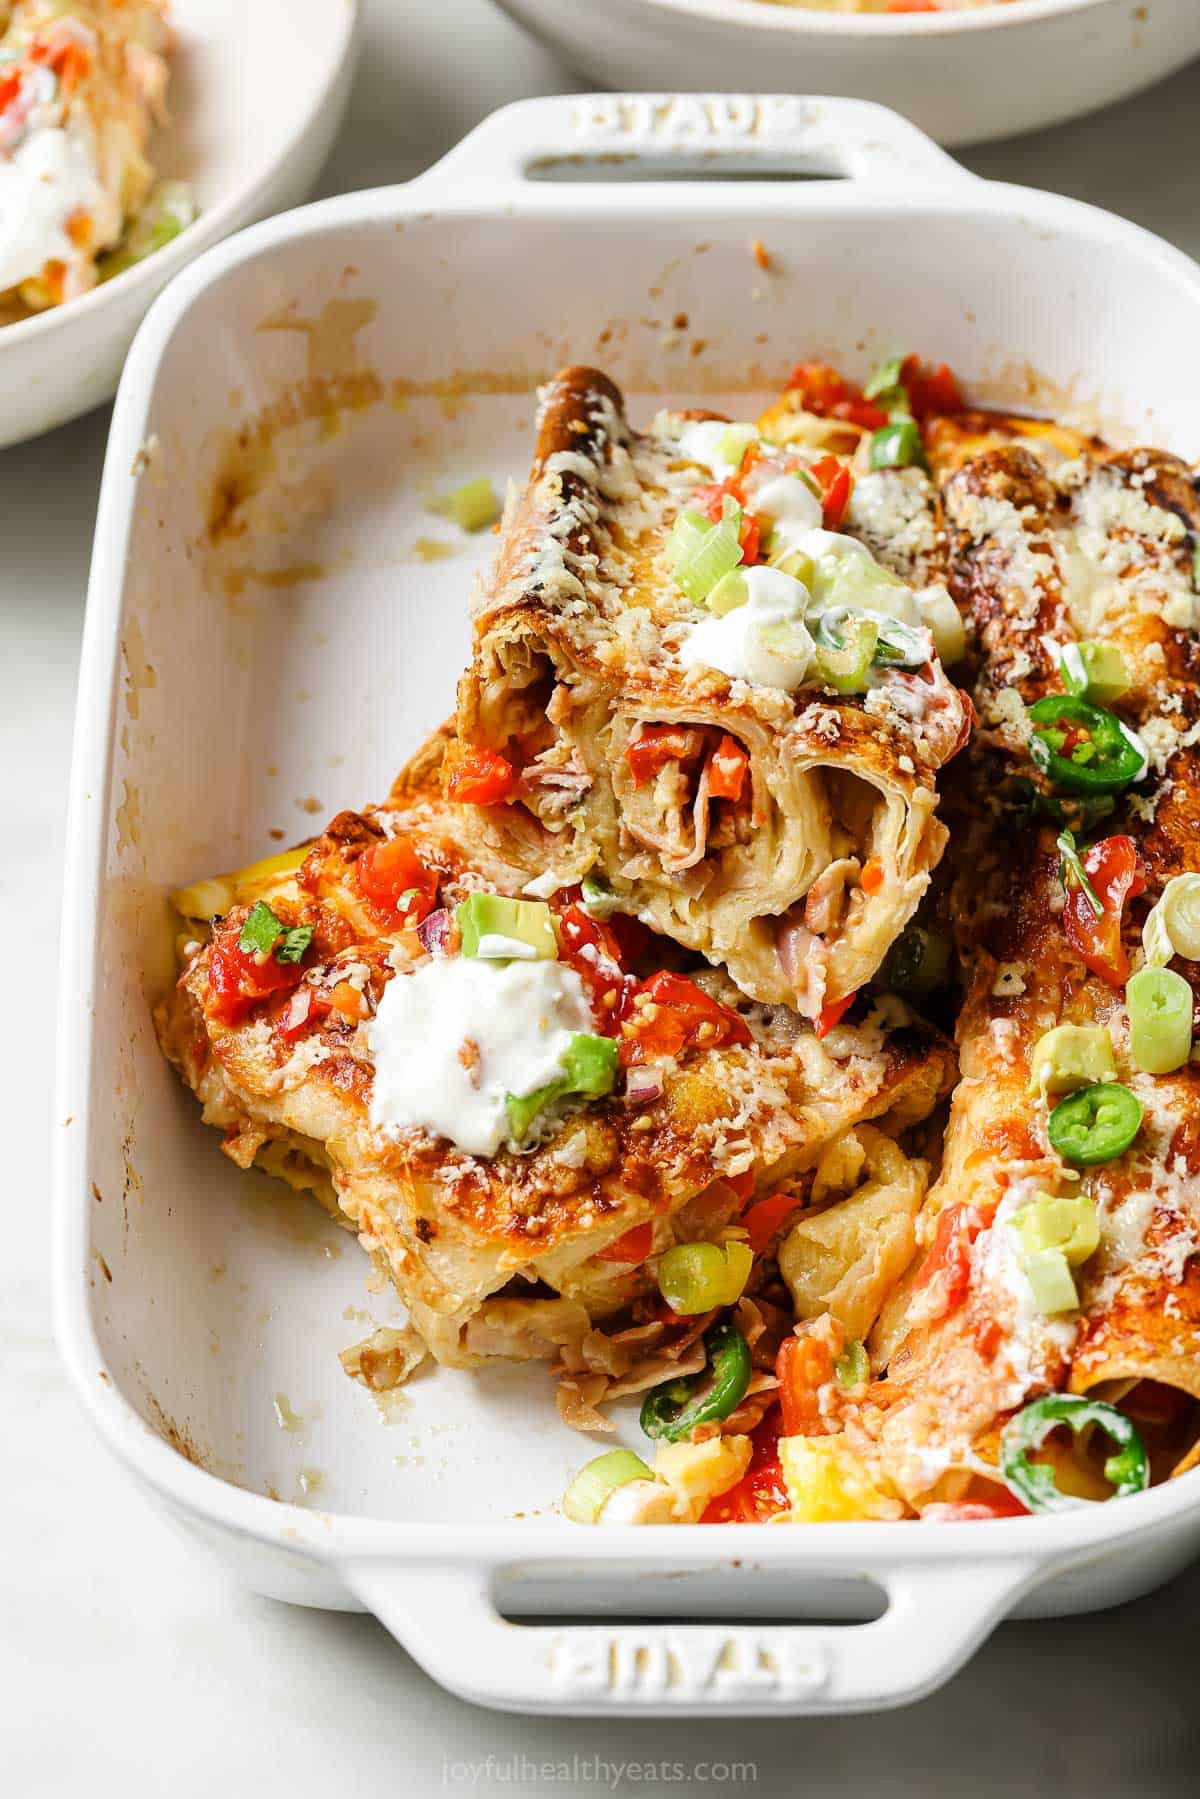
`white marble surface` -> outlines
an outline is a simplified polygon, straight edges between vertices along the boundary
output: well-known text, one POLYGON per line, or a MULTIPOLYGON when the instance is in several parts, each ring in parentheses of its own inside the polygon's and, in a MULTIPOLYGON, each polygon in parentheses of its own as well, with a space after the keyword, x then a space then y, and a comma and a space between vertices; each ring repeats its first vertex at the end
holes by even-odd
MULTIPOLYGON (((0 1792, 21 1799, 90 1793, 98 1799, 210 1799, 214 1790, 259 1799, 333 1792, 422 1796, 458 1788, 513 1793, 710 1790, 694 1763, 735 1756, 757 1761, 755 1792, 940 1795, 1025 1793, 1110 1799, 1195 1793, 1200 1724, 1194 1698, 1200 1569, 1140 1604, 1098 1618, 1003 1628, 955 1683, 917 1708, 871 1720, 729 1726, 549 1722, 488 1716, 436 1690, 371 1619, 295 1611, 239 1592, 159 1519, 92 1439, 55 1360, 47 1288, 46 1176, 58 894, 75 670, 93 514, 108 416, 102 413, 0 459, 0 805, 5 826, 0 888, 6 968, 5 1103, 10 1157, 0 1304, 0 1792), (617 1781, 617 1765, 663 1758, 683 1765, 683 1778, 617 1781), (576 1770, 547 1779, 530 1763, 562 1763, 577 1755, 576 1770), (446 1761, 478 1763, 472 1778, 450 1778, 446 1761)), ((482 0, 367 0, 368 45, 349 121, 322 185, 327 193, 415 174, 495 104, 571 85, 568 78, 482 0)), ((967 156, 979 173, 1054 187, 1126 214, 1200 255, 1196 162, 1200 139, 1200 63, 1149 94, 1080 124, 967 156)), ((1194 357, 1179 378, 1197 383, 1194 357)))

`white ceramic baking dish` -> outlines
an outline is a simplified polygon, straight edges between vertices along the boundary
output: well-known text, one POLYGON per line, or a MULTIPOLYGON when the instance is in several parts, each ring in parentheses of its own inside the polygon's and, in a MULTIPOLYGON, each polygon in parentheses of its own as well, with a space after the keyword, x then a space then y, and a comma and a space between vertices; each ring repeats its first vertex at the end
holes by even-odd
POLYGON ((1029 131, 1075 117, 1135 92, 1187 63, 1200 49, 1200 7, 1195 0, 1020 0, 964 11, 895 16, 831 13, 746 0, 499 0, 499 4, 553 49, 576 72, 612 88, 666 86, 691 90, 767 87, 859 97, 894 106, 943 144, 962 145, 1029 131))
POLYGON ((196 221, 166 248, 75 301, 0 328, 0 449, 62 424, 113 397, 128 346, 154 298, 183 266, 230 233, 306 197, 332 144, 349 95, 357 36, 358 0, 205 0, 170 0, 170 15, 178 37, 169 92, 170 120, 155 133, 150 153, 161 176, 190 183, 199 209, 196 221))
POLYGON ((312 1605, 370 1607, 438 1680, 473 1700, 522 1710, 746 1713, 871 1709, 919 1696, 950 1675, 999 1618, 1103 1607, 1152 1587, 1186 1563, 1200 1541, 1200 1474, 1132 1500, 1065 1516, 978 1525, 576 1529, 552 1508, 589 1444, 560 1425, 541 1369, 420 1375, 383 1411, 339 1370, 336 1351, 402 1314, 391 1293, 367 1290, 364 1258, 313 1205, 229 1166, 154 1045, 149 1003, 172 973, 168 887, 303 835, 338 807, 382 792, 395 765, 448 708, 467 642, 465 591, 490 542, 459 538, 425 507, 431 493, 467 476, 524 470, 534 383, 567 359, 600 359, 628 389, 635 417, 663 403, 717 397, 744 412, 801 355, 832 355, 855 369, 908 344, 950 360, 979 394, 1121 420, 1129 432, 1200 454, 1191 353, 1200 325, 1200 275, 1184 257, 1130 225, 1063 199, 975 181, 897 116, 859 102, 736 97, 713 103, 629 98, 531 101, 499 113, 413 186, 340 198, 261 226, 207 255, 159 300, 133 348, 118 399, 101 497, 83 658, 69 834, 57 1116, 56 1284, 61 1347, 91 1416, 142 1484, 261 1591, 312 1605), (780 169, 831 179, 767 180, 780 169), (511 1625, 501 1612, 558 1619, 511 1625))

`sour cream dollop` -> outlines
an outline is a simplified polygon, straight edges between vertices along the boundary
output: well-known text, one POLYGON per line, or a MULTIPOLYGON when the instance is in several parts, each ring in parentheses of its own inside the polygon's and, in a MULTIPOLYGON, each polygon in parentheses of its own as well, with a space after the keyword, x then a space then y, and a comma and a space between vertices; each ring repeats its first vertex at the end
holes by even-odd
POLYGON ((751 502, 751 511, 769 522, 773 528, 773 549, 795 548, 804 537, 822 526, 823 514, 822 503, 807 482, 797 474, 783 473, 762 481, 755 487, 751 502))
POLYGON ((742 458, 732 463, 721 454, 722 443, 730 429, 728 422, 721 420, 686 421, 679 429, 677 438, 680 453, 688 460, 708 470, 716 481, 722 481, 737 472, 742 458))
POLYGON ((371 1124, 388 1136, 414 1126, 446 1138, 471 1155, 493 1156, 509 1134, 505 1096, 524 1097, 560 1078, 572 1035, 596 1031, 579 974, 558 961, 502 962, 462 956, 425 962, 411 975, 399 975, 387 984, 367 1037, 375 1068, 370 1113, 371 1124))
POLYGON ((815 645, 803 621, 810 594, 802 583, 777 569, 759 565, 739 570, 748 591, 747 602, 722 616, 709 618, 692 628, 678 651, 685 666, 706 666, 750 683, 793 691, 802 684, 812 663, 815 645))
POLYGON ((104 205, 104 197, 97 178, 89 147, 82 137, 62 128, 34 129, 0 165, 0 292, 40 275, 47 261, 58 260, 71 265, 80 254, 67 233, 68 220, 80 211, 94 218, 104 205))

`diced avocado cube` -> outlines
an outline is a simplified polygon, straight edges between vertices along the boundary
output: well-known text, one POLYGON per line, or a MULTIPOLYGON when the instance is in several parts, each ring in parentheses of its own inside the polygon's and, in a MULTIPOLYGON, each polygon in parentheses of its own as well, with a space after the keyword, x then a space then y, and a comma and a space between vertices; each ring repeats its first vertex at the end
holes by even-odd
POLYGON ((563 1077, 525 1096, 506 1095, 505 1102, 511 1136, 516 1143, 522 1141, 536 1117, 547 1107, 559 1099, 571 1095, 598 1097, 611 1092, 618 1068, 619 1052, 616 1042, 599 1035, 577 1033, 572 1036, 562 1059, 563 1077))
POLYGON ((1041 1193, 1013 1214, 1010 1222, 1021 1238, 1024 1258, 1029 1259, 1051 1250, 1060 1252, 1070 1266, 1078 1266, 1094 1254, 1099 1244, 1099 1223, 1094 1201, 1085 1195, 1056 1197, 1041 1193))
POLYGON ((524 945, 538 959, 557 959, 558 949, 551 913, 545 902, 514 899, 490 893, 471 893, 458 907, 456 917, 461 936, 463 956, 479 957, 481 941, 488 938, 506 940, 510 943, 524 945))
POLYGON ((505 1104, 511 1138, 518 1143, 524 1139, 537 1115, 565 1091, 561 1082, 555 1082, 524 1096, 506 1095, 505 1104))
POLYGON ((1035 1302, 1042 1314, 1053 1315, 1078 1309, 1078 1296, 1067 1259, 1060 1250, 1048 1249, 1029 1257, 1024 1263, 1025 1272, 1030 1282, 1035 1302))
POLYGON ((566 1073, 566 1092, 599 1097, 611 1091, 615 1080, 619 1056, 618 1045, 614 1040, 597 1034, 574 1034, 564 1057, 566 1073))
POLYGON ((1102 1027, 1061 1024, 1042 1036, 1035 1046, 1031 1058, 1029 1091, 1031 1095, 1068 1092, 1089 1084, 1105 1082, 1115 1079, 1117 1074, 1110 1037, 1102 1027))
POLYGON ((1113 643, 1088 641, 1078 646, 1086 678, 1085 698, 1105 704, 1122 696, 1131 687, 1129 671, 1121 650, 1113 643))

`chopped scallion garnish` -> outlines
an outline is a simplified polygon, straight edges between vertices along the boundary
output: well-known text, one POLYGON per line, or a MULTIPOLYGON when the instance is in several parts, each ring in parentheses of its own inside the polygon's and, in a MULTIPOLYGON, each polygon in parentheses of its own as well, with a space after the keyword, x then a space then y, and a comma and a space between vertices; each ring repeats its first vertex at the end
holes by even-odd
POLYGON ((1104 908, 1089 878, 1082 860, 1077 850, 1074 834, 1071 830, 1064 830, 1057 839, 1057 846, 1060 852, 1059 877, 1065 889, 1074 885, 1081 889, 1097 918, 1103 916, 1104 908))

